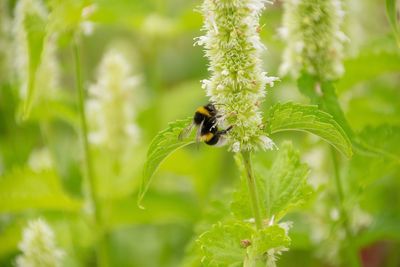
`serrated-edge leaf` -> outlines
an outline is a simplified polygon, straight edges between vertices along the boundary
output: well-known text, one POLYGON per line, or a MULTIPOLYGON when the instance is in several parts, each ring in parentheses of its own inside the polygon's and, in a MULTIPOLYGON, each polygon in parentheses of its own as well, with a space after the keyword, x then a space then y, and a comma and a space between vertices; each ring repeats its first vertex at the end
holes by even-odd
POLYGON ((392 28, 394 34, 397 41, 398 46, 400 47, 400 32, 398 24, 397 11, 396 4, 396 0, 386 0, 386 10, 389 22, 392 28))
POLYGON ((202 262, 208 264, 205 266, 241 266, 246 256, 247 252, 246 248, 241 246, 241 241, 245 239, 250 240, 254 234, 254 230, 250 224, 238 222, 232 223, 223 223, 219 222, 213 226, 210 230, 202 234, 197 241, 197 243, 200 247, 204 255, 202 262))
POLYGON ((149 187, 155 172, 157 171, 161 163, 170 155, 177 150, 186 146, 190 144, 194 143, 194 138, 191 136, 180 141, 178 137, 182 131, 192 123, 192 118, 188 118, 184 120, 178 120, 168 125, 168 128, 158 133, 152 141, 149 147, 146 161, 143 172, 142 179, 137 202, 139 207, 143 208, 141 202, 149 187))
POLYGON ((356 136, 348 122, 338 102, 338 101, 333 84, 330 82, 325 82, 321 84, 322 95, 318 94, 314 89, 317 82, 316 78, 304 73, 298 81, 298 85, 299 89, 304 95, 308 96, 313 104, 317 104, 322 111, 332 115, 334 119, 339 125, 350 140, 352 144, 352 149, 358 153, 373 156, 381 156, 392 159, 396 158, 395 156, 385 151, 378 150, 366 143, 361 140, 356 136))
POLYGON ((253 244, 249 247, 252 255, 261 255, 265 254, 268 250, 273 248, 288 247, 291 241, 287 234, 285 229, 280 226, 276 224, 267 227, 255 232, 252 238, 253 244))
POLYGON ((307 183, 307 178, 310 171, 308 166, 300 161, 300 156, 293 148, 290 142, 285 142, 281 147, 278 154, 269 170, 262 168, 262 165, 258 164, 256 169, 265 175, 265 193, 264 197, 267 214, 269 218, 274 217, 277 221, 283 217, 288 211, 304 203, 308 198, 312 191, 310 186, 307 183))
POLYGON ((270 225, 257 231, 252 224, 236 221, 229 221, 224 223, 220 222, 213 225, 211 229, 202 234, 196 241, 203 254, 202 263, 206 266, 253 266, 252 263, 256 262, 260 259, 264 258, 267 252, 271 249, 282 249, 290 246, 290 239, 287 234, 287 231, 279 225, 270 225), (242 242, 248 240, 248 245, 244 246, 242 242))
POLYGON ((302 131, 311 133, 318 136, 330 144, 342 153, 348 157, 352 157, 352 146, 350 140, 344 131, 331 115, 321 110, 315 105, 306 105, 289 102, 284 104, 278 103, 272 107, 269 112, 269 119, 267 127, 268 134, 273 134, 284 131, 302 131))

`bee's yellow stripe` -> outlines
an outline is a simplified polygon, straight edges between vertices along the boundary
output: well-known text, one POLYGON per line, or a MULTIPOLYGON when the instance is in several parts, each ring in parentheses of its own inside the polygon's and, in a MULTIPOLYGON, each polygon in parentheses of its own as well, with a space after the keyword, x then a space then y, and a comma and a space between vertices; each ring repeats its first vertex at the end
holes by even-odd
POLYGON ((202 106, 200 107, 195 111, 198 112, 209 117, 210 117, 210 114, 208 110, 202 106))
POLYGON ((207 142, 211 140, 213 138, 214 134, 210 132, 208 133, 207 133, 201 136, 201 141, 203 141, 207 142))

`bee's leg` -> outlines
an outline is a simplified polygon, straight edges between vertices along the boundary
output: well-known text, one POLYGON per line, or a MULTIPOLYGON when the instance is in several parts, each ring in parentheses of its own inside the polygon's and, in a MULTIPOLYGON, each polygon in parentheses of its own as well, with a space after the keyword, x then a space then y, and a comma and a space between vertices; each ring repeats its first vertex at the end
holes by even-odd
POLYGON ((222 114, 218 114, 213 117, 214 123, 215 125, 219 124, 223 124, 225 122, 226 118, 226 116, 222 114))
POLYGON ((233 127, 233 125, 230 126, 224 130, 222 130, 218 132, 220 135, 224 135, 228 133, 233 127))
POLYGON ((218 118, 222 115, 216 115, 210 118, 211 125, 212 123, 211 128, 216 128, 218 126, 219 122, 218 118))
POLYGON ((218 125, 218 121, 217 121, 213 122, 213 123, 211 127, 212 129, 217 127, 218 125))

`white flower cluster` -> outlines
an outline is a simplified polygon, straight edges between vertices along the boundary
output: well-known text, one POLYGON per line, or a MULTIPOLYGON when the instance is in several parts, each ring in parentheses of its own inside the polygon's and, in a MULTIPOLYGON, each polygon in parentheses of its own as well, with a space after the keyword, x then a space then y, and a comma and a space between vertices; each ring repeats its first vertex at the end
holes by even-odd
POLYGON ((22 240, 19 244, 19 247, 23 254, 17 257, 16 262, 16 266, 21 267, 53 267, 62 266, 62 260, 65 254, 64 252, 55 245, 55 239, 54 234, 52 230, 48 224, 42 219, 39 219, 34 221, 30 221, 27 226, 24 230, 22 240))
POLYGON ((51 154, 48 148, 45 147, 33 150, 29 156, 28 160, 28 164, 31 169, 36 172, 39 172, 48 170, 52 169, 53 165, 51 154))
POLYGON ((342 63, 343 51, 343 43, 348 39, 341 30, 344 16, 341 0, 285 0, 284 6, 283 26, 280 31, 281 36, 285 40, 286 46, 283 57, 283 62, 281 66, 281 73, 286 74, 290 73, 297 78, 302 71, 316 76, 322 80, 330 80, 339 78, 343 74, 344 70, 342 63))
POLYGON ((90 97, 87 103, 87 110, 90 128, 89 141, 94 144, 105 146, 113 150, 119 151, 129 144, 138 139, 139 132, 137 127, 134 123, 133 96, 134 91, 140 82, 140 78, 136 76, 131 76, 131 67, 122 54, 116 51, 112 50, 104 55, 98 71, 98 81, 89 88, 90 97))
POLYGON ((212 78, 202 81, 203 86, 212 103, 216 104, 223 117, 226 124, 233 127, 229 134, 230 149, 234 152, 256 150, 257 148, 272 149, 274 144, 263 132, 263 124, 262 115, 259 108, 266 94, 265 87, 268 83, 272 87, 277 78, 268 76, 262 69, 261 53, 265 49, 259 37, 259 15, 269 1, 265 0, 223 0, 219 1, 205 0, 201 8, 205 21, 203 29, 207 33, 203 36, 196 38, 196 44, 201 45, 205 48, 206 55, 210 62, 209 69, 212 78))

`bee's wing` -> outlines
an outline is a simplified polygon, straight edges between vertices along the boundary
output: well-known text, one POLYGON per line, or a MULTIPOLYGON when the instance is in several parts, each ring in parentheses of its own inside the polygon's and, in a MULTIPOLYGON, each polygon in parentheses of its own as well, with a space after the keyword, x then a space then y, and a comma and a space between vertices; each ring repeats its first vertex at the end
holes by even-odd
POLYGON ((192 131, 193 128, 195 124, 193 123, 190 124, 190 125, 183 129, 180 133, 178 137, 179 140, 182 140, 189 136, 189 135, 192 131))
POLYGON ((227 140, 225 136, 221 135, 220 134, 218 141, 214 146, 217 147, 221 147, 226 145, 227 144, 227 140))
POLYGON ((201 134, 204 123, 205 120, 203 120, 200 124, 197 130, 196 137, 196 141, 198 144, 201 140, 201 134))

